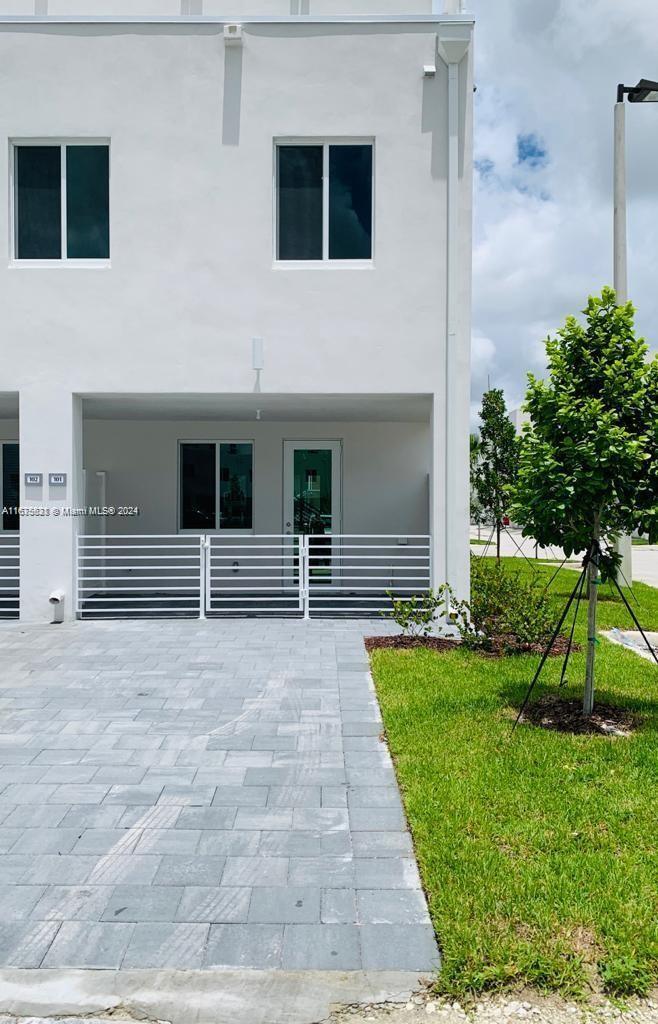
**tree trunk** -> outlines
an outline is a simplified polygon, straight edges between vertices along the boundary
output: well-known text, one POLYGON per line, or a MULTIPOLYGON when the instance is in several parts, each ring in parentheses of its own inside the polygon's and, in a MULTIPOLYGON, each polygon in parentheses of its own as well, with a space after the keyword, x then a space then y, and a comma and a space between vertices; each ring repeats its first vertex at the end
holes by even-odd
POLYGON ((583 706, 583 714, 587 717, 591 716, 594 704, 595 656, 597 639, 596 632, 599 569, 598 564, 598 542, 600 533, 598 514, 595 519, 591 550, 594 554, 588 565, 588 606, 587 629, 588 644, 587 649, 585 688, 583 706))
POLYGON ((496 523, 496 552, 497 562, 500 563, 501 553, 501 525, 498 520, 496 523))

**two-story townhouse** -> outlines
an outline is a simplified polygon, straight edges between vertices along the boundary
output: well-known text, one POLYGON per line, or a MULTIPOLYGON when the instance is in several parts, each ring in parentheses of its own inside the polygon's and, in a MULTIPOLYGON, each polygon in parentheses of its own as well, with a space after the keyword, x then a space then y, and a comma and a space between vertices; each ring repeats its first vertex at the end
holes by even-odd
POLYGON ((472 121, 472 23, 455 0, 4 0, 0 0, 0 135, 5 141, 0 165, 1 455, 0 609, 25 620, 46 623, 52 616, 210 613, 363 614, 386 605, 388 589, 406 595, 447 579, 461 596, 469 592, 468 463, 472 121))

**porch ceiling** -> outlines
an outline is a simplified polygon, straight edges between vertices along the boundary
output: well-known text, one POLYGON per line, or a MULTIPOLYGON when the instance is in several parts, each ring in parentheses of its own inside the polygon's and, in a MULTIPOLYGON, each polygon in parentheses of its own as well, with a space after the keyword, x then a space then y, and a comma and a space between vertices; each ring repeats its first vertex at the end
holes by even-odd
POLYGON ((19 397, 17 392, 0 392, 0 419, 17 419, 19 414, 19 397))
POLYGON ((375 421, 426 422, 430 416, 431 400, 429 395, 407 394, 343 394, 337 395, 245 394, 114 394, 84 394, 84 415, 90 419, 251 421, 256 419, 258 410, 263 421, 375 421))

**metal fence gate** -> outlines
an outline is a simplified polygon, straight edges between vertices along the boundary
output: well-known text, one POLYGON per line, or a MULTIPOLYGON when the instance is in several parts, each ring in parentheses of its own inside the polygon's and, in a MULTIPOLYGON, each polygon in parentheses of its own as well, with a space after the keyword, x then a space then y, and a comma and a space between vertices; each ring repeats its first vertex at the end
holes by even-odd
POLYGON ((77 564, 77 612, 80 617, 112 617, 243 616, 266 615, 300 617, 323 616, 369 616, 391 609, 391 596, 402 597, 425 593, 430 587, 430 536, 358 535, 179 535, 172 535, 86 535, 78 537, 77 564))
POLYGON ((0 534, 0 618, 17 618, 19 613, 19 584, 20 562, 20 546, 19 535, 15 533, 8 533, 4 535, 0 534))

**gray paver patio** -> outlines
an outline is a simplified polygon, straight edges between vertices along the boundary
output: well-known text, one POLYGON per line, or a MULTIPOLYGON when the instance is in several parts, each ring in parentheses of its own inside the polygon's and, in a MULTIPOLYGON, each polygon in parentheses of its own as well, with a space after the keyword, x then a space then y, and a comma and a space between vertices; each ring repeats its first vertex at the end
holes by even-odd
POLYGON ((232 967, 332 970, 380 969, 429 971, 439 965, 437 951, 390 758, 380 735, 382 726, 362 637, 386 629, 378 622, 257 620, 89 622, 47 627, 0 625, 0 967, 175 968, 232 967))

